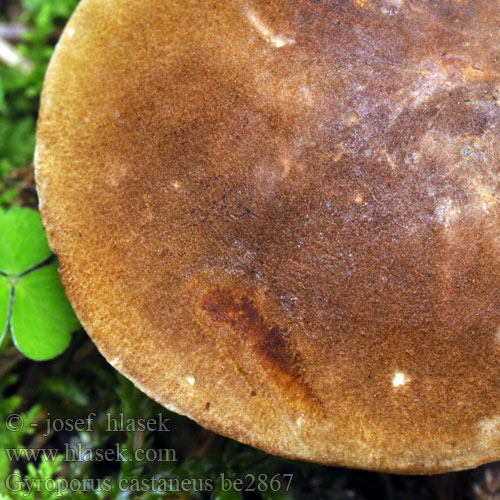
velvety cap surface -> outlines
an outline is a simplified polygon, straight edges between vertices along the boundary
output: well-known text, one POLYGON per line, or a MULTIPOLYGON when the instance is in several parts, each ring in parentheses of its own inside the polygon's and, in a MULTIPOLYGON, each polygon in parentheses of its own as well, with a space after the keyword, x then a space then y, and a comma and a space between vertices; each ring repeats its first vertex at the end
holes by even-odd
POLYGON ((83 0, 64 32, 46 77, 37 138, 36 171, 42 213, 52 247, 59 255, 64 286, 80 320, 108 361, 155 400, 211 429, 274 453, 318 462, 390 471, 424 473, 470 467, 500 457, 500 0, 83 0))

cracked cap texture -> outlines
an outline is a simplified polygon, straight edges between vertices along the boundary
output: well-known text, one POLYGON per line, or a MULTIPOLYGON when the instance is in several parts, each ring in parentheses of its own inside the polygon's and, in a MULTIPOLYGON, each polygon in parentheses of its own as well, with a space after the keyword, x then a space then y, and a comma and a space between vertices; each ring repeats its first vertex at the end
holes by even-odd
POLYGON ((51 245, 60 258, 63 283, 80 320, 108 361, 155 400, 215 431, 276 454, 324 463, 396 472, 433 473, 469 467, 500 458, 500 37, 500 1, 496 0, 203 0, 83 0, 63 33, 47 73, 37 133, 36 172, 42 213, 51 245))

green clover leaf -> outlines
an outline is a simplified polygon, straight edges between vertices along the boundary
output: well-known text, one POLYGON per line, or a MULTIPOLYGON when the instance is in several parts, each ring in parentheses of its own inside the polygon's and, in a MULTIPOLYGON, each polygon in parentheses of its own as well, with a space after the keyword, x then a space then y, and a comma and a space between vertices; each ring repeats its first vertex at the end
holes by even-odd
POLYGON ((24 208, 14 207, 7 211, 0 211, 0 269, 5 275, 16 276, 27 271, 36 266, 52 255, 49 248, 43 227, 40 220, 40 216, 38 212, 34 210, 24 208))
POLYGON ((50 251, 45 233, 38 212, 27 208, 12 208, 8 211, 0 211, 0 346, 4 343, 9 332, 18 350, 31 359, 39 361, 51 359, 62 353, 70 343, 72 332, 79 328, 79 324, 65 293, 58 274, 57 261, 50 251))
POLYGON ((0 344, 1 346, 8 330, 8 324, 10 307, 11 295, 11 287, 5 277, 0 276, 0 344))

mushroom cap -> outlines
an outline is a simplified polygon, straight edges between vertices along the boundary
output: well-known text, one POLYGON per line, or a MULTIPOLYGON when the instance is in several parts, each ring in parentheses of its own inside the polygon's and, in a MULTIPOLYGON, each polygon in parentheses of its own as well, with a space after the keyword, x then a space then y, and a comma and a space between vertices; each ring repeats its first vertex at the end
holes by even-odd
POLYGON ((469 467, 500 458, 500 83, 499 0, 251 0, 169 0, 83 0, 63 33, 46 76, 37 135, 36 172, 42 214, 52 248, 59 256, 63 282, 79 319, 107 360, 153 399, 213 430, 278 455, 318 462, 394 472, 433 473, 469 467))

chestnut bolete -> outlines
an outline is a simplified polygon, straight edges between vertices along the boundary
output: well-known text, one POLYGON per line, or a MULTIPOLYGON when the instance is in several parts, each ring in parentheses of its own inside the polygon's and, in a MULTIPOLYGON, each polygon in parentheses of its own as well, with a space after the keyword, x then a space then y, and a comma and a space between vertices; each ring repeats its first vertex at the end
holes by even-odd
POLYGON ((155 400, 211 429, 276 454, 324 463, 400 472, 427 473, 470 467, 500 457, 500 110, 500 0, 259 0, 247 1, 83 0, 64 32, 50 66, 44 88, 37 140, 36 170, 42 212, 51 245, 60 258, 63 282, 80 320, 108 361, 155 400))

